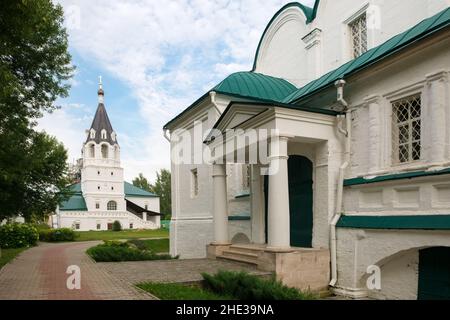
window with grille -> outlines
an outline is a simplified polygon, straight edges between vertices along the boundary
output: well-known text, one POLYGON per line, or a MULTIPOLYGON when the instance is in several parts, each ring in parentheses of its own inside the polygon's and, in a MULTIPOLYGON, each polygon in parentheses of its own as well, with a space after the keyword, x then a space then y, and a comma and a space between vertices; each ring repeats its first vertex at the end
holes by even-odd
POLYGON ((367 26, 367 17, 366 12, 353 21, 349 24, 351 38, 353 58, 357 58, 367 51, 368 47, 367 26))
POLYGON ((393 111, 392 109, 393 114, 392 118, 393 122, 393 135, 392 139, 393 143, 393 157, 394 163, 400 164, 421 160, 421 95, 415 95, 392 102, 393 111))
POLYGON ((117 203, 114 201, 109 201, 107 204, 107 210, 110 211, 116 211, 117 209, 117 203))

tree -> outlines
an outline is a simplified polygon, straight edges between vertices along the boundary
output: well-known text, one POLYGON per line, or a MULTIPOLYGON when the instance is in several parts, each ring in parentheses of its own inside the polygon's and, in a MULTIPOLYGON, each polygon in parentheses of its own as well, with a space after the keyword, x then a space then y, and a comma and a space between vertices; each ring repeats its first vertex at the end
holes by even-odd
POLYGON ((157 176, 155 184, 151 186, 151 192, 152 192, 160 197, 160 210, 163 215, 165 220, 170 220, 172 211, 171 210, 171 172, 165 169, 161 169, 160 172, 156 172, 157 176))
POLYGON ((138 177, 133 180, 133 185, 153 193, 160 197, 160 210, 163 215, 164 213, 164 219, 169 220, 171 217, 171 172, 165 169, 161 169, 160 172, 156 172, 157 176, 155 184, 150 184, 141 172, 138 177))
POLYGON ((149 192, 153 192, 151 190, 151 186, 147 179, 146 179, 142 173, 140 173, 139 176, 134 179, 133 178, 132 184, 137 187, 147 191, 149 192))
POLYGON ((51 112, 57 108, 54 104, 57 98, 67 96, 69 88, 67 81, 73 74, 73 68, 70 63, 71 59, 68 49, 67 33, 63 26, 63 11, 61 5, 56 5, 50 0, 3 0, 0 12, 0 72, 0 219, 22 215, 27 219, 37 216, 41 216, 55 209, 59 197, 64 195, 64 189, 67 154, 62 145, 53 138, 44 133, 39 133, 34 130, 36 120, 46 112, 51 112), (63 191, 59 196, 58 191, 63 191))

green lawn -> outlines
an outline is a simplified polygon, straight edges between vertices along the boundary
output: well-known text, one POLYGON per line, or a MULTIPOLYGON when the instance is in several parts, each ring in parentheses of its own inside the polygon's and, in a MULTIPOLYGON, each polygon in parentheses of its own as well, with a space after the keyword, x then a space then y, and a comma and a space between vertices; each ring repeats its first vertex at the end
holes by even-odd
POLYGON ((166 284, 162 283, 143 283, 136 286, 152 294, 162 300, 230 300, 229 297, 219 295, 207 290, 203 289, 197 285, 166 284))
POLYGON ((20 248, 18 249, 1 249, 0 264, 0 269, 5 265, 11 261, 19 254, 27 249, 28 248, 20 248))
POLYGON ((111 231, 95 231, 77 232, 78 237, 77 237, 76 241, 83 241, 106 240, 125 240, 134 239, 157 238, 169 238, 169 231, 164 229, 159 229, 157 230, 126 230, 117 232, 111 231))

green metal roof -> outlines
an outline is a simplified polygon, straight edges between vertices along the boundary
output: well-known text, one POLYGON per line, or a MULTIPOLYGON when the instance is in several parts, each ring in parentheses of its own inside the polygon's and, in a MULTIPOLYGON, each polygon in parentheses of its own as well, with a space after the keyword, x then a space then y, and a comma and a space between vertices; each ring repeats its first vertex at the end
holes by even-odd
POLYGON ((367 229, 388 230, 450 230, 450 215, 421 215, 419 216, 342 216, 337 225, 337 227, 342 228, 367 229))
POLYGON ((287 4, 280 9, 272 18, 266 27, 260 39, 255 55, 252 71, 256 71, 256 64, 262 42, 268 30, 272 24, 277 18, 277 17, 287 9, 293 7, 297 7, 302 10, 306 18, 306 24, 311 23, 316 17, 319 4, 321 0, 316 0, 313 8, 304 5, 298 2, 292 2, 287 4))
POLYGON ((232 74, 206 93, 181 113, 164 126, 165 129, 187 112, 194 108, 199 102, 207 97, 210 92, 214 92, 230 96, 252 100, 270 102, 280 102, 288 95, 298 89, 286 80, 253 72, 239 72, 232 74))
POLYGON ((137 187, 127 182, 124 182, 124 186, 125 194, 126 197, 157 197, 157 195, 137 187))
POLYGON ((69 192, 73 194, 70 198, 60 203, 60 211, 87 211, 87 208, 86 203, 81 191, 81 185, 79 182, 78 184, 74 184, 68 187, 69 191, 69 192))
POLYGON ((78 194, 72 196, 67 200, 62 202, 60 205, 60 211, 87 211, 87 208, 85 200, 83 196, 78 194))
MULTIPOLYGON (((77 183, 69 186, 69 191, 73 194, 70 198, 60 203, 59 207, 60 211, 87 211, 87 208, 85 200, 82 194, 81 188, 81 184, 77 183)), ((153 198, 158 196, 154 194, 134 186, 128 182, 124 182, 125 197, 144 197, 153 198)))
POLYGON ((406 31, 394 37, 382 44, 368 51, 357 58, 352 60, 338 68, 313 81, 286 97, 282 102, 287 103, 292 103, 309 96, 326 87, 334 85, 335 81, 342 79, 370 66, 379 61, 395 53, 409 45, 446 27, 450 24, 450 7, 423 21, 406 31))
POLYGON ((260 100, 280 102, 288 95, 296 90, 297 88, 286 80, 252 72, 238 72, 229 76, 224 80, 212 89, 212 91, 223 94, 249 98, 256 98, 260 100))

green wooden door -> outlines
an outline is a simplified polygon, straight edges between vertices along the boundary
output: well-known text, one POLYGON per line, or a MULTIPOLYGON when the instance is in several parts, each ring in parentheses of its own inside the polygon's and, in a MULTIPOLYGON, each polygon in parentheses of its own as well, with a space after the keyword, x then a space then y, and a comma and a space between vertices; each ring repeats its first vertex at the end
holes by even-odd
POLYGON ((291 246, 297 247, 308 248, 312 247, 313 210, 313 166, 311 161, 305 157, 297 156, 290 156, 288 161, 289 183, 290 225, 291 246))
POLYGON ((422 250, 419 252, 419 273, 418 296, 418 300, 450 300, 450 248, 444 247, 439 247, 422 250))
MULTIPOLYGON (((289 185, 290 223, 290 230, 291 246, 297 247, 308 248, 312 247, 313 210, 313 166, 311 161, 304 157, 298 156, 290 156, 288 163, 289 185)), ((266 243, 268 239, 267 227, 268 221, 267 216, 268 210, 268 191, 269 177, 266 175, 264 184, 266 215, 265 224, 266 222, 266 243)))

